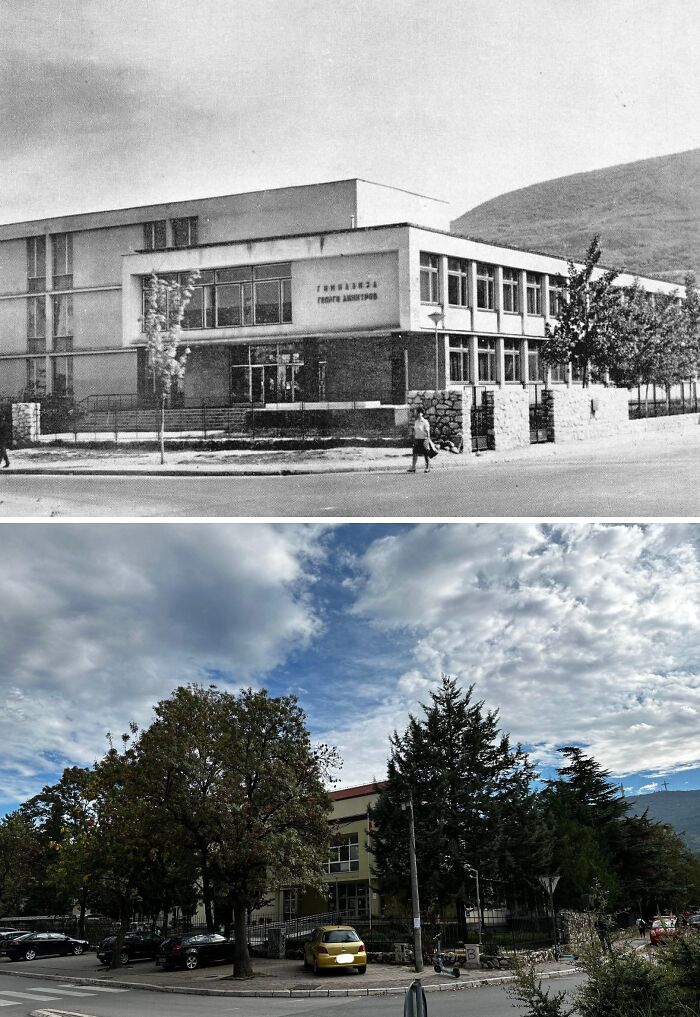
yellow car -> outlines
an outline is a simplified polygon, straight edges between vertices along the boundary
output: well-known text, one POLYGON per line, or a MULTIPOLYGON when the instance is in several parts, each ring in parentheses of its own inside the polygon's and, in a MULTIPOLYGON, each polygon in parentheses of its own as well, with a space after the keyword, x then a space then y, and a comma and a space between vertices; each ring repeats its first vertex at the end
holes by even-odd
POLYGON ((323 970, 344 968, 355 968, 360 975, 366 973, 367 959, 365 947, 356 931, 351 926, 322 926, 313 930, 310 940, 304 942, 304 966, 318 976, 323 970))

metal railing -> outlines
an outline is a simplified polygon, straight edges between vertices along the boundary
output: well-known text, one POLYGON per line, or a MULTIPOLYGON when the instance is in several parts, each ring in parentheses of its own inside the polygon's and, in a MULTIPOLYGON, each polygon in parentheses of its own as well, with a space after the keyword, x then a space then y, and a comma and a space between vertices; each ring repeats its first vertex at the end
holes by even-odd
POLYGON ((698 399, 698 384, 696 380, 675 383, 669 386, 652 384, 639 386, 631 391, 629 403, 629 415, 631 419, 635 419, 700 412, 700 405, 698 399))

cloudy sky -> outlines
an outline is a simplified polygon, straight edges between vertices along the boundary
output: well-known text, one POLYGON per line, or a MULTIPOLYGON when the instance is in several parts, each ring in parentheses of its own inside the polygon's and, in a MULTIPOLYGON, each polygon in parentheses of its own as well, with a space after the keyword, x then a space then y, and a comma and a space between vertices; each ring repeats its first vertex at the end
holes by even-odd
POLYGON ((3 141, 0 222, 359 176, 449 200, 454 216, 499 193, 552 177, 700 146, 700 122, 690 111, 700 90, 700 6, 683 0, 430 0, 117 0, 0 0, 0 135, 3 141))
POLYGON ((700 525, 647 525, 423 524, 417 525, 335 525, 213 524, 5 524, 2 529, 0 677, 4 708, 0 714, 0 815, 55 778, 68 763, 90 765, 105 749, 105 732, 122 733, 131 719, 148 724, 153 704, 183 682, 215 682, 234 690, 248 684, 298 696, 315 739, 333 742, 345 762, 339 780, 345 786, 383 776, 391 731, 403 731, 409 711, 417 712, 443 670, 476 687, 478 697, 500 710, 503 729, 527 746, 547 775, 560 744, 582 744, 630 790, 700 788, 700 525))

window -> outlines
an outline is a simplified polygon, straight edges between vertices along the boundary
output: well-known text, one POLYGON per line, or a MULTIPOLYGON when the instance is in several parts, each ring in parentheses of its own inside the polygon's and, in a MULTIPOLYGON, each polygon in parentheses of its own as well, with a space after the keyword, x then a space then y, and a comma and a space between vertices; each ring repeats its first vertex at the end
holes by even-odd
POLYGON ((509 312, 520 312, 519 289, 519 270, 510 268, 503 268, 503 310, 509 312))
POLYGON ((198 218, 195 216, 192 217, 179 218, 171 220, 172 232, 172 242, 173 246, 179 248, 198 245, 198 218))
POLYGON ((73 299, 71 295, 53 296, 53 338, 72 336, 73 332, 73 299))
POLYGON ((484 382, 494 382, 497 380, 496 367, 496 343, 495 339, 479 338, 477 346, 478 366, 478 380, 484 382))
POLYGON ((544 364, 540 355, 540 347, 539 343, 533 343, 531 340, 528 346, 528 378, 530 382, 545 381, 544 364))
POLYGON ((359 918, 366 917, 369 913, 369 888, 367 883, 351 882, 340 882, 329 888, 328 898, 329 904, 329 910, 349 914, 350 918, 359 918))
POLYGON ((46 314, 45 299, 42 295, 41 297, 29 297, 27 300, 27 336, 28 340, 46 339, 46 314))
MULTIPOLYGON (((53 391, 55 395, 62 396, 72 396, 73 392, 73 356, 58 356, 53 358, 53 391)), ((62 352, 72 351, 72 340, 67 338, 56 344, 54 348, 62 352)))
POLYGON ((549 283, 549 314, 554 317, 558 317, 560 313, 564 298, 566 285, 565 281, 562 277, 556 276, 550 276, 549 283))
POLYGON ((328 860, 325 865, 325 872, 330 873, 357 871, 359 867, 359 854, 358 833, 351 833, 344 835, 336 835, 334 842, 330 848, 328 860))
POLYGON ((36 394, 44 394, 46 391, 46 362, 44 357, 28 358, 26 364, 27 371, 26 380, 26 386, 29 393, 36 394))
POLYGON ((494 271, 493 266, 482 263, 477 263, 477 308, 482 309, 493 310, 495 306, 494 299, 494 271))
POLYGON ((166 248, 167 244, 166 229, 166 220, 149 222, 144 223, 144 250, 158 250, 166 248))
POLYGON ((295 919, 298 912, 298 890, 295 888, 285 888, 283 891, 283 920, 287 921, 295 919))
MULTIPOLYGON (((287 323, 292 321, 291 278, 291 263, 283 263, 251 267, 249 266, 202 272, 183 320, 183 329, 190 329, 287 323)), ((178 279, 182 285, 188 277, 182 273, 178 279)))
POLYGON ((531 315, 542 315, 542 277, 538 274, 528 272, 526 277, 527 281, 527 313, 531 315))
POLYGON ((421 302, 428 303, 439 303, 439 255, 422 252, 420 254, 420 296, 421 302))
POLYGON ((46 240, 44 236, 27 238, 27 288, 29 292, 44 291, 46 284, 46 240))
POLYGON ((52 235, 52 250, 53 258, 52 281, 53 289, 59 290, 72 288, 73 282, 73 238, 71 233, 52 235))
POLYGON ((565 383, 567 380, 567 368, 568 366, 565 362, 564 363, 551 365, 551 381, 565 383))
POLYGON ((517 382, 521 380, 521 344, 520 340, 515 339, 504 339, 504 378, 505 382, 517 382))
POLYGON ((468 307, 468 278, 467 261, 462 259, 452 258, 448 258, 448 305, 468 307))
POLYGON ((449 378, 451 382, 468 382, 470 377, 469 364, 469 339, 465 337, 449 336, 449 378))

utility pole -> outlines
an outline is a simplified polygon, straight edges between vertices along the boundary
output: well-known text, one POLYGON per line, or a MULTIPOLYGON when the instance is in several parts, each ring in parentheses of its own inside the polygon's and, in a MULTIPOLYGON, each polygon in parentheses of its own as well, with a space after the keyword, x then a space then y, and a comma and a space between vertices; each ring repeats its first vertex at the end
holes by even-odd
POLYGON ((418 974, 423 970, 421 925, 417 868, 415 844, 415 832, 412 793, 408 801, 409 821, 409 848, 411 891, 413 919, 413 933, 415 970, 418 974))

